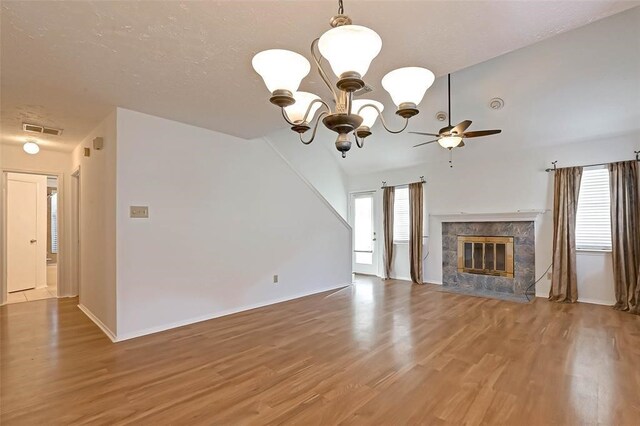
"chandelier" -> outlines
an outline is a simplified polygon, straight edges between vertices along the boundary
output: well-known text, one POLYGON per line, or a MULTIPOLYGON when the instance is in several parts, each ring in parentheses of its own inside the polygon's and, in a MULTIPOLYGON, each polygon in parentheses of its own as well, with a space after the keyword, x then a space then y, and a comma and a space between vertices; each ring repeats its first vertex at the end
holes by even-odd
POLYGON ((328 128, 338 134, 335 144, 344 159, 352 146, 351 133, 359 149, 363 147, 365 139, 372 134, 371 129, 379 116, 384 129, 391 133, 400 133, 406 129, 409 119, 419 113, 417 106, 422 100, 427 89, 433 84, 435 76, 429 69, 418 67, 407 67, 396 69, 386 74, 381 81, 383 88, 388 92, 397 108, 396 114, 404 119, 404 125, 395 131, 389 128, 382 114, 384 107, 380 102, 368 99, 354 99, 354 92, 366 87, 363 79, 372 61, 381 52, 382 40, 376 32, 366 27, 352 24, 351 18, 344 14, 343 1, 338 1, 338 14, 331 19, 330 24, 332 28, 311 43, 311 56, 321 78, 332 94, 335 106, 332 110, 330 104, 313 93, 297 91, 302 80, 310 71, 310 63, 303 55, 287 50, 273 49, 260 52, 253 57, 252 64, 256 72, 260 75, 271 94, 270 102, 281 108, 283 118, 299 136, 302 143, 307 145, 313 142, 320 120, 328 128), (327 60, 338 81, 332 83, 323 65, 323 59, 327 60), (303 135, 312 128, 311 136, 306 141, 303 135))

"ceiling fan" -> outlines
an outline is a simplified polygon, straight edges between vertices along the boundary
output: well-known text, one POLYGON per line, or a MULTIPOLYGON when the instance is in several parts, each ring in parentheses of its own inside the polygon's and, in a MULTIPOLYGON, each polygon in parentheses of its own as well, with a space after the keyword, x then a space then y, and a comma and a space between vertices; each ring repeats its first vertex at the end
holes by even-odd
POLYGON ((414 147, 417 147, 437 142, 443 147, 450 150, 456 147, 461 147, 465 146, 464 139, 486 136, 501 133, 501 130, 483 130, 466 132, 466 129, 471 125, 472 121, 470 120, 464 120, 455 126, 451 126, 451 76, 452 75, 448 74, 448 117, 449 121, 448 126, 441 128, 438 134, 421 132, 408 132, 410 133, 436 137, 437 139, 432 140, 415 145, 414 147))

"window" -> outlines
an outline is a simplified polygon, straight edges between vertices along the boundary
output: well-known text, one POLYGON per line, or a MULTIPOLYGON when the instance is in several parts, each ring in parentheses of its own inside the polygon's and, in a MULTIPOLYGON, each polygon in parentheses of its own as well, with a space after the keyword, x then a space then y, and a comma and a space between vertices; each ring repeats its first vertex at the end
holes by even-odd
POLYGON ((393 230, 394 242, 409 242, 409 191, 408 187, 403 187, 401 188, 396 188, 394 202, 394 228, 393 230))
POLYGON ((369 265, 373 265, 373 254, 374 246, 373 239, 374 235, 373 212, 373 193, 357 194, 354 197, 354 220, 353 235, 354 241, 355 263, 369 265))
POLYGON ((588 168, 583 171, 578 203, 576 223, 576 245, 577 249, 588 250, 611 250, 610 192, 609 183, 609 173, 607 168, 588 168))
POLYGON ((50 228, 51 236, 50 234, 51 249, 51 253, 58 253, 58 243, 57 220, 57 193, 52 193, 50 197, 50 228))

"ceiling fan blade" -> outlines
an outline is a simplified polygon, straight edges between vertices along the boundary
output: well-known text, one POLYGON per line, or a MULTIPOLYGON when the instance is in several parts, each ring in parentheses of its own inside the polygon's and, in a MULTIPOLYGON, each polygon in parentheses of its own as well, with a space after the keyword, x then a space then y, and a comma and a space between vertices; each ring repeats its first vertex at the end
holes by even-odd
POLYGON ((421 143, 413 146, 413 147, 417 147, 432 143, 439 141, 436 139, 437 140, 433 140, 421 143))
POLYGON ((475 131, 465 132, 462 137, 469 138, 479 137, 497 134, 501 133, 501 130, 478 130, 480 131, 475 131))
POLYGON ((440 135, 438 134, 431 133, 419 132, 414 132, 412 131, 407 133, 422 135, 438 137, 440 135))
POLYGON ((461 122, 455 126, 451 129, 451 133, 456 133, 460 135, 472 124, 472 120, 466 120, 461 122))

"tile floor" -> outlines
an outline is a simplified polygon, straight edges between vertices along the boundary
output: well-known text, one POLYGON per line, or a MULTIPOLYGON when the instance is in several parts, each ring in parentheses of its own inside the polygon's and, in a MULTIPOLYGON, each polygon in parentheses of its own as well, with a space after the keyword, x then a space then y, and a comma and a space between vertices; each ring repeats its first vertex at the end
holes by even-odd
POLYGON ((42 288, 32 289, 10 293, 8 293, 7 302, 8 304, 39 300, 57 297, 57 285, 53 285, 42 288))

